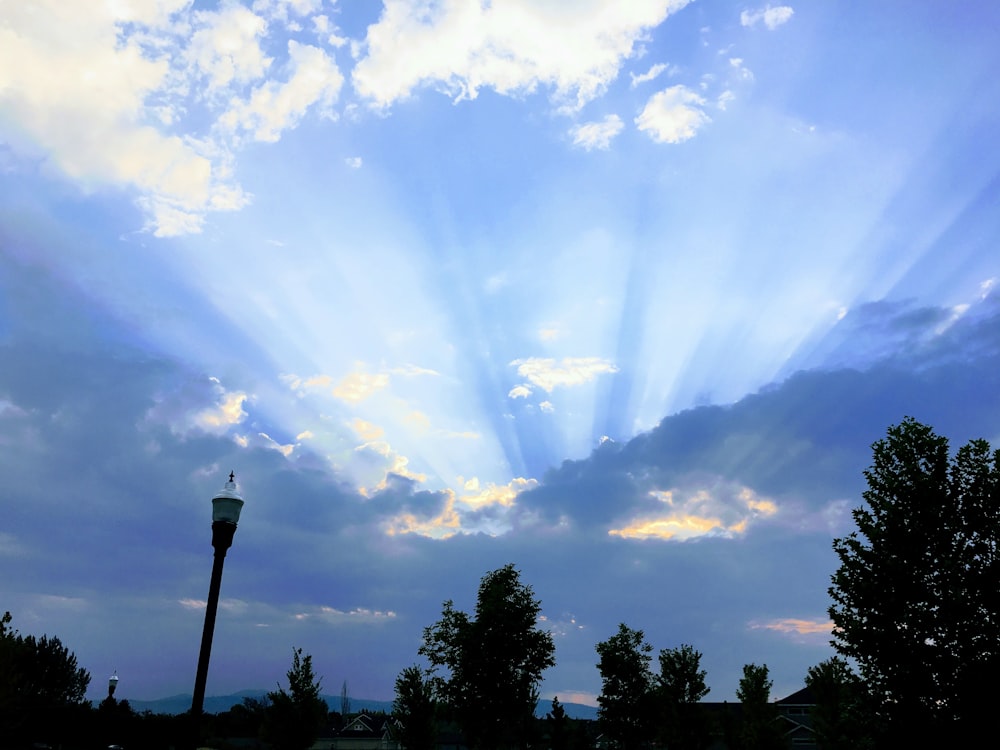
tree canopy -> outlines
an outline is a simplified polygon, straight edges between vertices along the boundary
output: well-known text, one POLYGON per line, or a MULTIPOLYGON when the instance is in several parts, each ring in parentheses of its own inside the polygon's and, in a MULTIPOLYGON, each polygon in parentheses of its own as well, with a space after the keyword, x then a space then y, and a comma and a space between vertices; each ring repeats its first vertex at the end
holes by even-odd
POLYGON ((673 750, 700 750, 708 745, 709 731, 704 714, 697 705, 710 691, 705 682, 707 672, 700 668, 701 653, 688 644, 683 644, 678 648, 660 650, 658 657, 660 671, 656 678, 656 692, 658 700, 661 735, 667 747, 673 750))
POLYGON ((925 742, 937 732, 954 732, 986 717, 982 687, 1000 664, 1000 452, 992 452, 985 440, 972 440, 950 459, 947 439, 909 417, 873 445, 873 463, 865 472, 864 504, 852 511, 857 530, 833 542, 840 564, 832 578, 830 615, 834 624, 834 646, 841 655, 854 660, 876 706, 897 738, 910 731, 925 742))
POLYGON ((36 735, 63 723, 74 710, 89 706, 85 696, 91 675, 78 665, 76 657, 57 637, 24 635, 9 627, 12 619, 9 611, 0 618, 0 735, 11 741, 18 740, 32 734, 36 735))
POLYGON ((414 665, 403 669, 396 679, 392 715, 400 722, 400 743, 408 750, 433 750, 436 738, 436 708, 431 682, 425 678, 424 673, 419 667, 414 665))
POLYGON ((279 750, 304 750, 312 745, 324 726, 328 712, 328 706, 320 696, 321 682, 314 674, 311 655, 303 653, 303 649, 296 647, 293 651, 293 663, 287 674, 289 686, 288 692, 279 685, 277 691, 267 693, 270 704, 266 709, 262 731, 265 739, 279 750))
POLYGON ((455 609, 452 600, 444 602, 441 620, 424 630, 423 643, 418 652, 430 661, 435 692, 451 711, 471 747, 486 749, 524 745, 532 724, 542 672, 555 663, 552 634, 537 627, 541 606, 530 586, 521 582, 519 573, 512 563, 484 575, 480 583, 474 617, 455 609))
POLYGON ((767 665, 759 665, 751 663, 743 666, 743 672, 736 693, 742 709, 737 745, 742 750, 775 750, 784 746, 784 742, 775 723, 777 713, 774 705, 770 701, 770 692, 773 686, 767 665))
POLYGON ((643 630, 635 630, 621 623, 617 632, 608 639, 597 644, 596 649, 599 656, 598 668, 602 678, 602 692, 598 697, 599 717, 603 730, 625 750, 634 750, 650 740, 655 729, 650 708, 653 680, 650 668, 652 646, 645 641, 643 630))

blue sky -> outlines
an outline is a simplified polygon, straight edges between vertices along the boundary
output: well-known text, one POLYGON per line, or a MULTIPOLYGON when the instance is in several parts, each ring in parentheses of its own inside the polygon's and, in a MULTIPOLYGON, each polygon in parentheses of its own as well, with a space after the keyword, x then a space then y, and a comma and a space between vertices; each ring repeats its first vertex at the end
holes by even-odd
POLYGON ((831 655, 826 607, 833 537, 850 531, 873 441, 908 414, 933 425, 957 445, 979 436, 1000 444, 1000 279, 998 9, 989 4, 832 2, 786 5, 668 1, 331 2, 327 0, 62 2, 0 3, 0 497, 0 604, 23 632, 58 634, 94 676, 94 697, 117 668, 122 696, 144 700, 192 690, 210 568, 210 499, 233 469, 247 502, 226 570, 208 693, 270 687, 288 669, 292 646, 306 648, 333 694, 346 679, 354 696, 386 700, 446 598, 470 609, 482 574, 513 561, 539 597, 558 648, 541 695, 591 703, 600 689, 594 647, 626 621, 659 649, 690 643, 702 651, 713 700, 733 699, 743 663, 768 663, 778 696, 799 688, 808 667, 831 655))

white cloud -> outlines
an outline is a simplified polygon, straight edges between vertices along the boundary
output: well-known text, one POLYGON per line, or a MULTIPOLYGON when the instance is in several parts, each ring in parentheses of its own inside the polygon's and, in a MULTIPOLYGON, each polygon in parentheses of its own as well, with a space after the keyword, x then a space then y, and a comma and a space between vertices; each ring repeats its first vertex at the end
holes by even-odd
POLYGON ((701 127, 711 120, 701 107, 705 104, 705 100, 695 92, 681 85, 676 85, 652 96, 639 116, 634 119, 639 130, 646 132, 655 142, 676 144, 693 138, 701 127))
POLYGON ((741 12, 740 21, 742 26, 752 28, 762 22, 769 30, 773 30, 790 20, 794 12, 793 8, 789 6, 777 6, 773 7, 768 5, 765 8, 752 11, 745 10, 741 12))
POLYGON ((282 131, 295 126, 309 108, 317 103, 328 108, 337 97, 343 82, 343 77, 333 60, 322 49, 288 40, 291 74, 287 82, 268 81, 255 88, 248 100, 233 100, 229 110, 219 120, 220 125, 233 132, 249 130, 256 141, 273 142, 279 140, 282 131))
POLYGON ((359 169, 362 167, 363 163, 362 157, 357 156, 355 157, 349 157, 345 159, 345 164, 349 167, 353 169, 359 169))
POLYGON ((751 81, 755 78, 753 72, 746 67, 742 58, 731 58, 729 61, 730 67, 733 68, 738 78, 745 81, 751 81))
POLYGON ((534 385, 548 392, 557 387, 581 385, 594 380, 598 375, 615 373, 619 370, 611 361, 596 357, 583 357, 581 358, 565 358, 559 361, 548 358, 530 358, 514 360, 510 364, 517 367, 518 374, 534 385))
POLYGON ((668 68, 665 64, 655 64, 646 73, 638 75, 630 73, 631 81, 631 88, 635 88, 640 84, 654 80, 668 68))
POLYGON ((276 141, 283 130, 295 126, 310 107, 331 108, 344 79, 335 65, 321 50, 292 42, 280 67, 265 52, 270 19, 320 9, 320 0, 255 3, 256 14, 236 1, 223 2, 217 11, 192 10, 190 0, 123 0, 113 3, 66 3, 59 0, 38 0, 4 6, 4 23, 0 27, 0 107, 5 112, 0 137, 15 153, 44 163, 49 173, 69 179, 86 191, 109 186, 128 191, 147 218, 145 228, 160 237, 201 231, 207 212, 241 209, 250 200, 235 180, 234 148, 245 133, 259 141, 276 141), (287 73, 285 82, 267 79, 274 68, 287 73), (204 132, 223 110, 221 125, 204 132))
POLYGON ((232 83, 247 84, 263 76, 272 62, 261 49, 260 41, 267 31, 266 20, 242 6, 230 3, 215 12, 199 11, 194 14, 195 31, 185 52, 185 57, 194 68, 208 79, 208 89, 210 93, 229 87, 232 83))
POLYGON ((243 409, 243 405, 247 399, 247 394, 241 391, 227 392, 222 391, 216 405, 200 411, 194 417, 194 423, 206 431, 215 432, 223 432, 233 425, 239 424, 247 417, 247 412, 243 409))
POLYGON ((355 372, 344 377, 332 390, 334 396, 347 402, 356 403, 369 397, 376 392, 385 388, 389 385, 390 379, 389 375, 383 373, 373 374, 362 372, 355 372))
POLYGON ((605 150, 609 148, 611 140, 620 133, 624 126, 619 116, 612 114, 600 121, 590 122, 571 128, 570 133, 573 139, 573 144, 589 151, 596 148, 605 150))
POLYGON ((514 399, 521 398, 526 398, 530 396, 532 392, 531 388, 527 385, 521 384, 511 389, 508 394, 508 398, 514 399))
POLYGON ((475 98, 483 86, 509 96, 533 91, 540 86, 551 87, 555 100, 574 110, 601 94, 617 76, 623 61, 637 53, 636 44, 647 30, 660 24, 668 15, 684 7, 690 0, 595 0, 566 4, 541 4, 533 0, 482 3, 448 0, 430 5, 422 0, 386 0, 381 18, 368 29, 364 53, 354 70, 353 79, 356 90, 379 107, 387 107, 422 85, 430 84, 459 100, 475 98))

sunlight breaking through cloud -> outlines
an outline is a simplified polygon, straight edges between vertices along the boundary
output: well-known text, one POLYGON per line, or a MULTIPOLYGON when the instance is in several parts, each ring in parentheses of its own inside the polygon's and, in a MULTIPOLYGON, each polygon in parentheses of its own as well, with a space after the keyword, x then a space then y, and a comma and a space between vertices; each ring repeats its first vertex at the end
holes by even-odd
POLYGON ((607 534, 625 539, 657 539, 675 541, 684 541, 706 536, 731 538, 745 533, 753 520, 774 515, 778 509, 772 501, 758 497, 750 488, 733 488, 721 485, 710 490, 703 489, 684 493, 677 490, 654 490, 648 494, 668 508, 668 512, 643 515, 620 527, 610 529, 607 534))

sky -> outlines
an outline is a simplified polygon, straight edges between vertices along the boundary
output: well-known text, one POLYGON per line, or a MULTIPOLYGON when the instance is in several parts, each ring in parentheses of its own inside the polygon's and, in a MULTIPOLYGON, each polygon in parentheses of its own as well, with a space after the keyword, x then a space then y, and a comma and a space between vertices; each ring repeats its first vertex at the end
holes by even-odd
POLYGON ((557 649, 540 696, 593 705, 601 689, 595 646, 626 622, 659 650, 689 643, 701 652, 712 701, 733 700, 744 663, 768 664, 776 698, 801 688, 807 668, 831 656, 828 584, 837 562, 830 542, 851 531, 874 441, 907 415, 932 425, 956 447, 978 437, 1000 446, 1000 44, 1000 4, 829 1, 780 5, 699 0, 336 0, 0 1, 0 604, 22 633, 57 635, 92 675, 90 697, 100 699, 114 670, 120 698, 149 700, 192 691, 211 569, 211 500, 232 470, 246 503, 225 569, 207 692, 215 696, 284 682, 294 646, 311 653, 326 692, 387 701, 446 599, 471 612, 481 576, 511 562, 534 591, 557 649))

